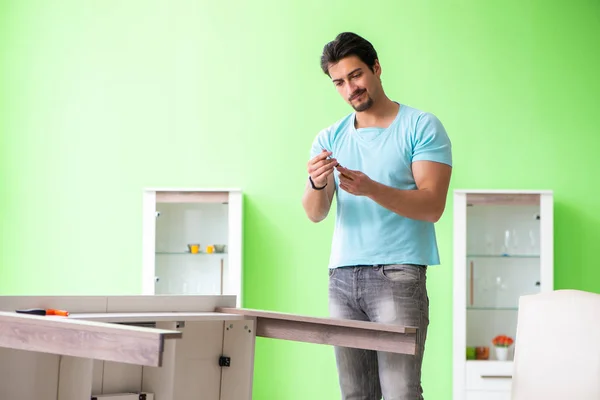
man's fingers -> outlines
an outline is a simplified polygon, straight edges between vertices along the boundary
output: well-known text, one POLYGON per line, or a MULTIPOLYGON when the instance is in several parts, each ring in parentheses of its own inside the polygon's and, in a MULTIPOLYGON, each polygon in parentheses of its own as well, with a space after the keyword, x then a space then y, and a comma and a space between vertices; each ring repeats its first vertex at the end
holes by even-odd
POLYGON ((355 172, 355 171, 348 169, 340 165, 336 166, 336 167, 340 173, 341 173, 348 176, 352 176, 356 175, 355 172))
POLYGON ((308 165, 311 166, 315 167, 319 168, 318 167, 327 163, 335 162, 337 165, 337 161, 334 159, 336 158, 328 159, 326 157, 324 158, 318 158, 320 159, 314 158, 309 161, 308 165))
POLYGON ((338 167, 339 168, 335 168, 338 170, 339 176, 340 181, 347 181, 345 182, 351 181, 353 180, 351 176, 349 175, 344 171, 338 167))
POLYGON ((353 176, 349 175, 348 174, 344 172, 340 172, 340 179, 345 179, 350 181, 354 180, 353 176))
POLYGON ((313 162, 317 162, 323 160, 324 160, 332 154, 331 152, 324 149, 323 148, 322 152, 315 156, 311 161, 313 162))
POLYGON ((311 173, 312 176, 317 178, 322 176, 325 177, 329 175, 333 172, 333 166, 330 164, 322 166, 322 167, 315 170, 311 173))
POLYGON ((337 162, 334 158, 330 160, 324 160, 314 164, 310 165, 309 166, 309 172, 310 174, 315 173, 320 170, 332 169, 332 171, 334 167, 337 162))
POLYGON ((349 180, 357 180, 359 177, 360 173, 357 171, 351 170, 344 167, 340 165, 339 164, 336 168, 340 174, 341 177, 344 177, 349 180))

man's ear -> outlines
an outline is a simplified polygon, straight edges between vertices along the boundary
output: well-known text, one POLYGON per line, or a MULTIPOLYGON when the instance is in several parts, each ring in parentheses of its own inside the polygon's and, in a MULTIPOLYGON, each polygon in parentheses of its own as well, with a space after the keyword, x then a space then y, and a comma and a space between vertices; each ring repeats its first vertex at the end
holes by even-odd
POLYGON ((381 66, 378 60, 376 59, 373 66, 373 71, 376 76, 379 77, 381 76, 381 66))

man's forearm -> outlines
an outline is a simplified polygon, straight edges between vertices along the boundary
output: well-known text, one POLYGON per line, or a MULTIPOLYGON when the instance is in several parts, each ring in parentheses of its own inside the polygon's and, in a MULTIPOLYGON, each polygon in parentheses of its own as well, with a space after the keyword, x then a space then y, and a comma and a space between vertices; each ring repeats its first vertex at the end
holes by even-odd
POLYGON ((437 222, 443 213, 445 206, 445 198, 442 199, 432 191, 427 189, 403 190, 390 187, 374 181, 374 186, 372 192, 367 196, 383 207, 402 216, 413 219, 431 222, 437 222))
POLYGON ((329 186, 322 190, 315 190, 310 187, 310 185, 307 185, 302 199, 302 203, 305 211, 309 219, 313 222, 320 222, 326 218, 331 208, 331 197, 329 191, 330 191, 329 186))

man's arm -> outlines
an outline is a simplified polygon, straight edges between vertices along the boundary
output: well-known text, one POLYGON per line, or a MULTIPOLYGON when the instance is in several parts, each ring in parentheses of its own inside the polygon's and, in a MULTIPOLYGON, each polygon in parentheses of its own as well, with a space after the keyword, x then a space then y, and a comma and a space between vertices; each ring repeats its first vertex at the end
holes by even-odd
POLYGON ((316 223, 324 220, 327 216, 330 210, 335 190, 335 184, 333 174, 330 174, 327 178, 327 186, 321 190, 314 190, 307 178, 306 186, 302 200, 303 206, 308 217, 311 221, 316 223))
POLYGON ((382 206, 398 214, 411 219, 421 220, 436 223, 444 213, 452 169, 451 165, 429 161, 415 161, 412 165, 413 175, 417 186, 417 190, 402 190, 393 188, 371 180, 372 188, 368 191, 367 196, 382 206))

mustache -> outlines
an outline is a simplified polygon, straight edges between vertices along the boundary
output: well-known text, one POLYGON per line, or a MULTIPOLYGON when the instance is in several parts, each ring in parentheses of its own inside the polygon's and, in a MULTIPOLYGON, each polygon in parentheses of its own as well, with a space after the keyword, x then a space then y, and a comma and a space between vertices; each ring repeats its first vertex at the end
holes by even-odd
POLYGON ((359 89, 352 94, 349 99, 350 101, 359 96, 363 94, 366 90, 367 89, 359 89))

